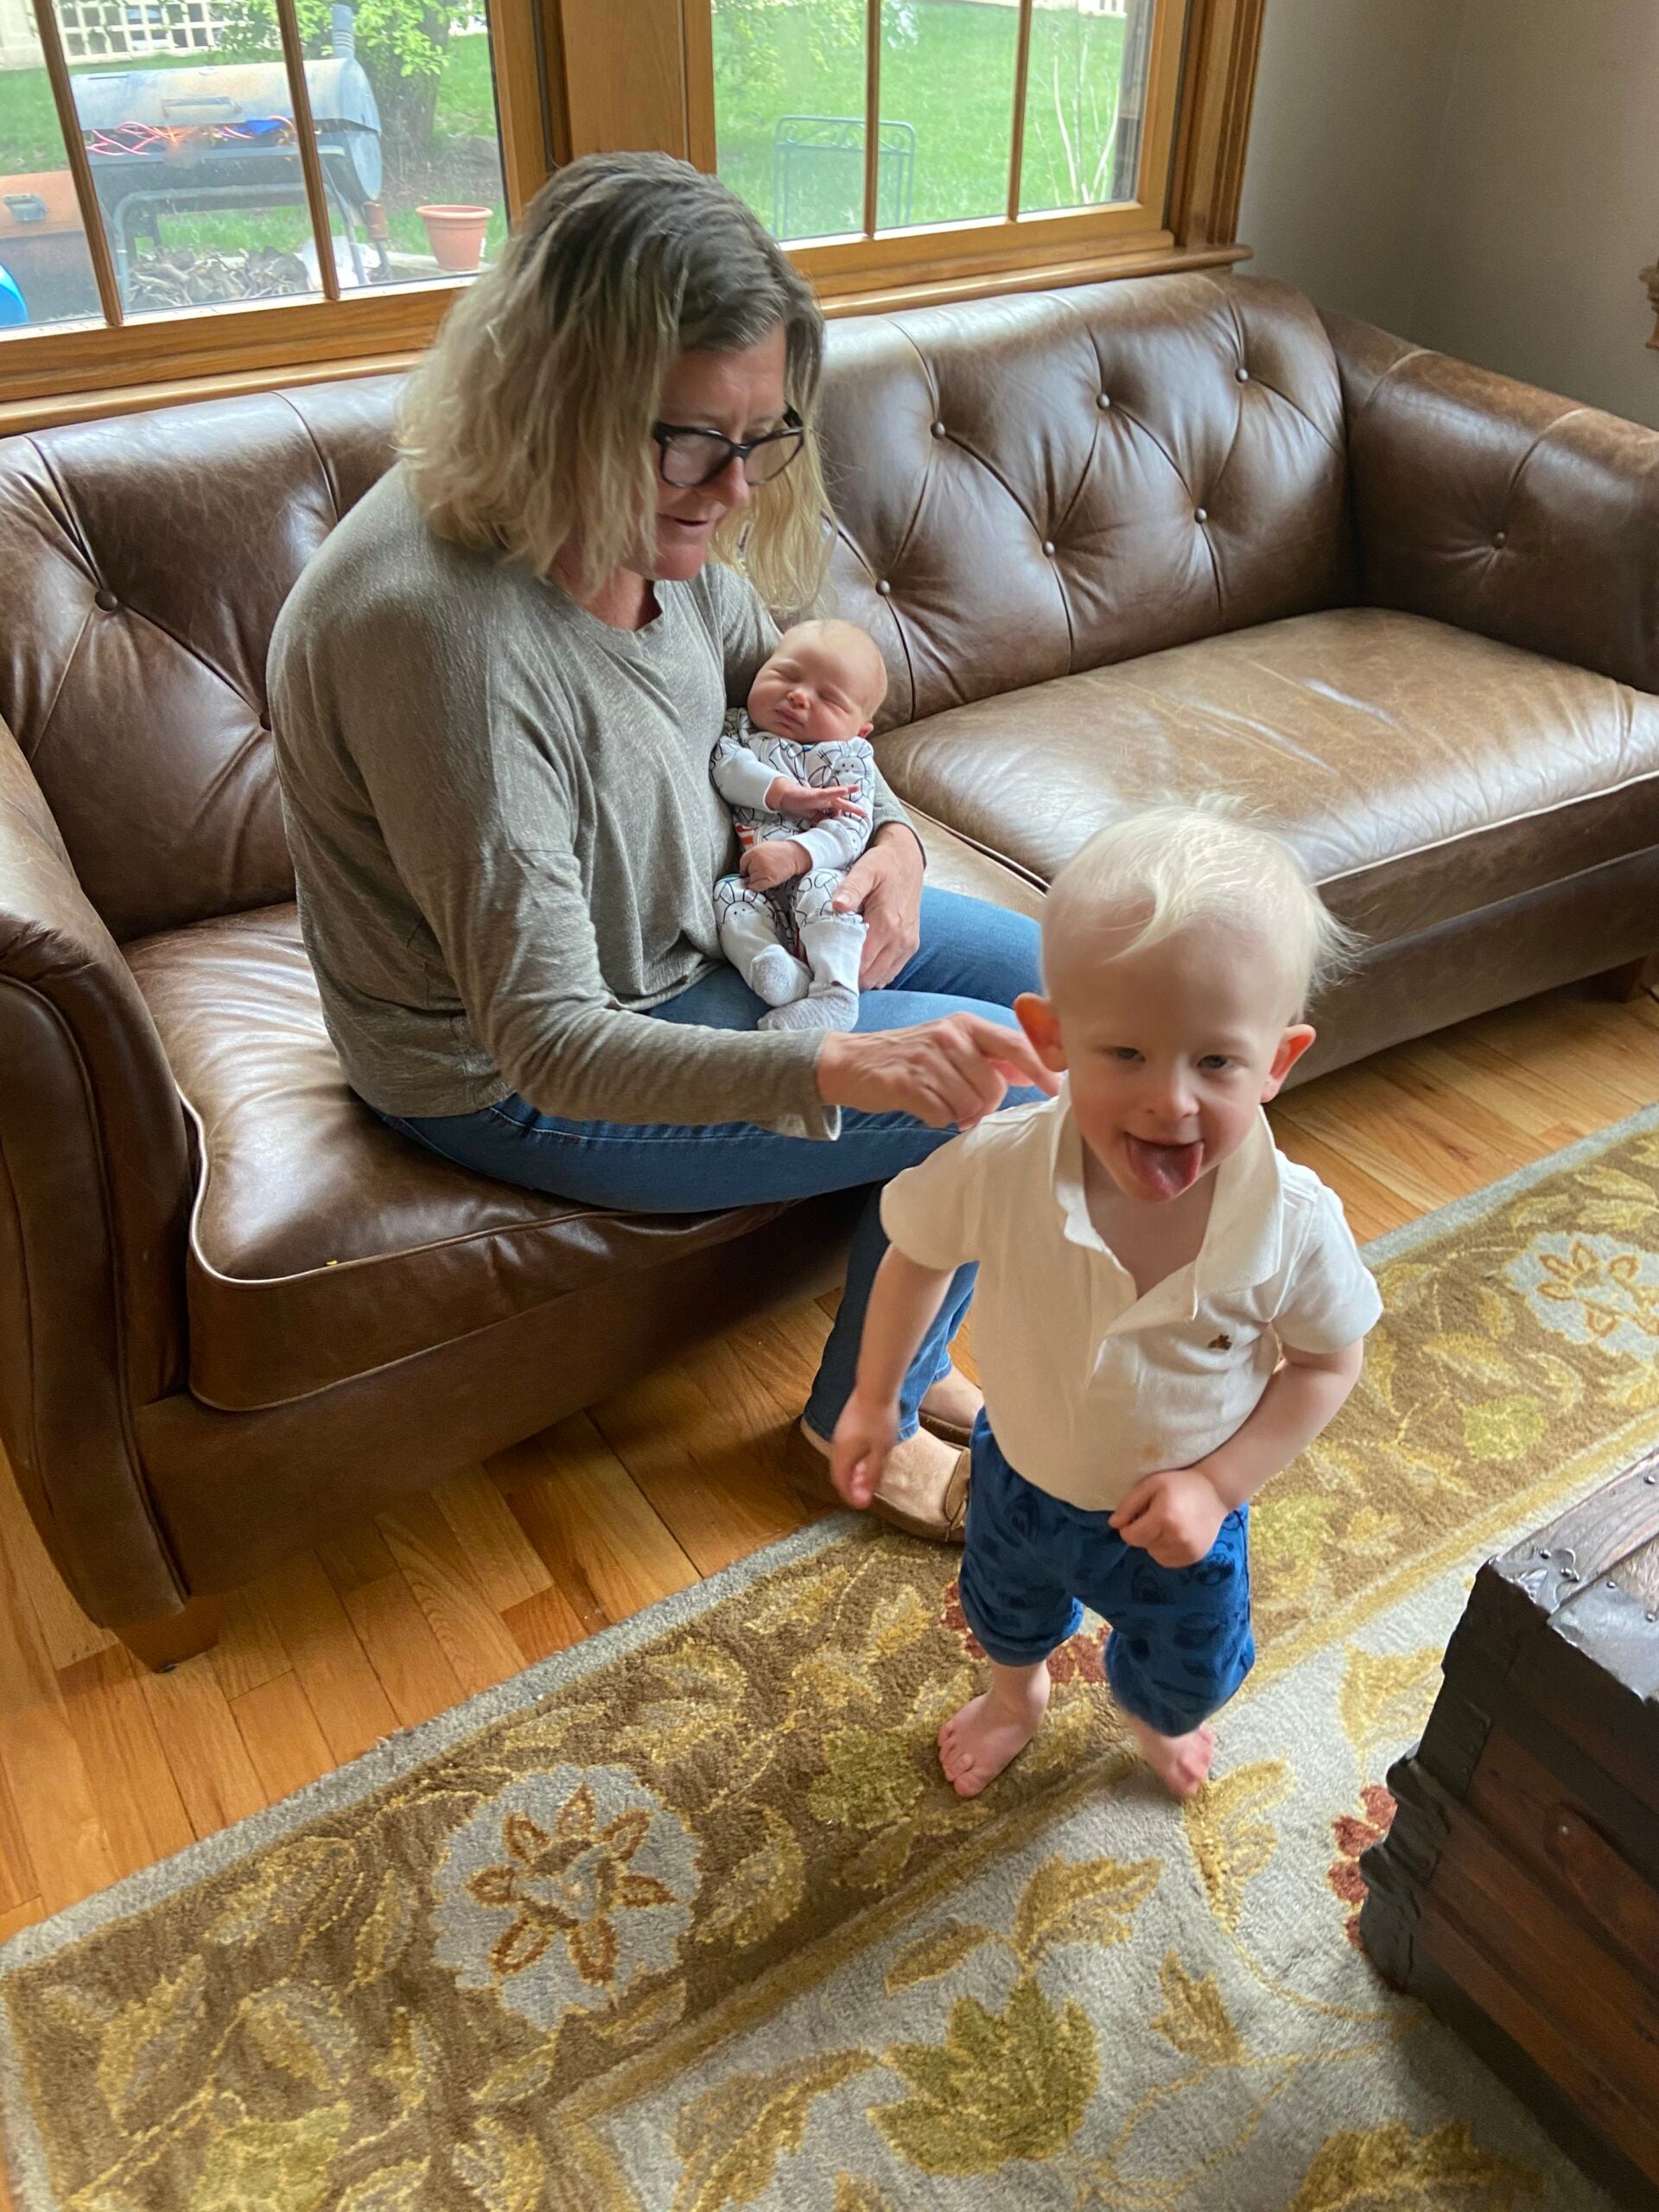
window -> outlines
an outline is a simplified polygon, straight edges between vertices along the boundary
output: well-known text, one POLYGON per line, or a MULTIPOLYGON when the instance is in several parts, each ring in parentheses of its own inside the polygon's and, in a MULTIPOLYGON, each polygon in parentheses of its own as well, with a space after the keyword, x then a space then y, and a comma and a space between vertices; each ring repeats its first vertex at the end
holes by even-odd
POLYGON ((0 432, 202 391, 241 390, 404 364, 428 343, 467 270, 488 259, 555 160, 608 148, 661 148, 721 173, 787 243, 831 313, 1242 258, 1234 238, 1262 0, 0 0, 0 432))
MULTIPOLYGON (((0 0, 0 419, 7 400, 46 385, 62 393, 269 363, 274 382, 304 361, 342 362, 425 342, 455 285, 485 264, 505 238, 511 200, 498 113, 499 60, 481 0, 0 0)), ((539 87, 535 88, 534 138, 541 139, 539 87)))
POLYGON ((1188 0, 688 0, 687 98, 694 153, 735 188, 826 291, 852 296, 916 285, 960 288, 964 279, 1110 255, 1166 253, 1178 244, 1171 222, 1182 60, 1229 10, 1188 0))
POLYGON ((867 100, 874 92, 879 109, 872 234, 1134 201, 1156 0, 882 0, 878 16, 861 0, 711 0, 717 168, 783 241, 866 233, 867 100), (871 68, 871 35, 880 34, 876 67, 871 68))

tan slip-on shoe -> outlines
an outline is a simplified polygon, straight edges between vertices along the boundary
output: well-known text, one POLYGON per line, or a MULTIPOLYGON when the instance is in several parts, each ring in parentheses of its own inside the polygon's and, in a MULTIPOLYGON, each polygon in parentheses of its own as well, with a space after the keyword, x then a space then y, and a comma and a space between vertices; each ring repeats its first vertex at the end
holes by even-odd
MULTIPOLYGON (((888 1458, 880 1485, 869 1510, 885 1522, 911 1536, 947 1544, 962 1543, 969 1488, 969 1455, 920 1430, 897 1446, 888 1458)), ((788 1473, 798 1489, 814 1503, 843 1503, 831 1480, 828 1452, 802 1421, 791 1430, 787 1454, 788 1473)))
POLYGON ((918 1413, 922 1426, 944 1442, 964 1451, 969 1446, 975 1421, 983 1404, 982 1392, 954 1364, 926 1393, 918 1413))

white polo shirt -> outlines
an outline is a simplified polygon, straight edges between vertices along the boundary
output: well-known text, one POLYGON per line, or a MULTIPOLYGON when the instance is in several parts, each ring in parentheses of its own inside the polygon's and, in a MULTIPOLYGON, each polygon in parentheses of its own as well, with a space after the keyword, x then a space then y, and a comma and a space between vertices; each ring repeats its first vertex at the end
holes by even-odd
POLYGON ((1034 1485, 1084 1509, 1111 1510, 1145 1473, 1191 1465, 1227 1441, 1255 1408, 1285 1344, 1306 1352, 1332 1352, 1360 1340, 1378 1319, 1382 1303, 1335 1197, 1315 1174, 1280 1154, 1263 1114, 1249 1139, 1218 1167, 1210 1220, 1198 1256, 1138 1298, 1134 1280, 1092 1226, 1085 1203, 1082 1140, 1064 1090, 1057 1099, 995 1115, 884 1187, 880 1218, 891 1243, 921 1265, 939 1269, 980 1262, 972 1331, 990 1424, 1005 1457, 1034 1485))

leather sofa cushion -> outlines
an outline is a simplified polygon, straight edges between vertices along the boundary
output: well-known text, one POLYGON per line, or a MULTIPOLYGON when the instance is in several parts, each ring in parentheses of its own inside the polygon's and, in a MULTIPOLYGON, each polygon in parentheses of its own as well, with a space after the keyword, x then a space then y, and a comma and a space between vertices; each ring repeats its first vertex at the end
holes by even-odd
MULTIPOLYGON (((783 1210, 773 1205, 669 1217, 596 1211, 470 1174, 382 1125, 346 1088, 326 1031, 293 905, 280 905, 152 936, 124 949, 195 1126, 200 1164, 186 1268, 192 1393, 205 1403, 230 1412, 288 1403, 622 1274, 639 1276, 644 1298, 654 1268, 759 1227, 783 1210)), ((925 824, 931 881, 1036 912, 1041 894, 935 826, 925 824)))
POLYGON ((390 460, 397 378, 378 378, 127 415, 0 441, 0 712, 31 764, 87 895, 118 941, 294 895, 266 711, 264 665, 276 614, 306 561, 390 460))
POLYGON ((943 713, 887 736, 877 747, 883 771, 906 800, 945 817, 967 837, 1046 881, 1092 832, 1128 805, 1211 791, 1237 794, 1285 827, 1342 918, 1378 940, 1392 941, 1659 842, 1659 699, 1590 672, 1408 613, 1351 607, 1319 613, 1223 636, 943 713))
POLYGON ((885 652, 891 683, 878 726, 891 728, 953 707, 1192 640, 1338 603, 1349 595, 1346 440, 1339 375, 1329 338, 1308 302, 1287 285, 1190 273, 838 321, 830 326, 817 422, 837 526, 832 570, 842 613, 868 626, 885 652))

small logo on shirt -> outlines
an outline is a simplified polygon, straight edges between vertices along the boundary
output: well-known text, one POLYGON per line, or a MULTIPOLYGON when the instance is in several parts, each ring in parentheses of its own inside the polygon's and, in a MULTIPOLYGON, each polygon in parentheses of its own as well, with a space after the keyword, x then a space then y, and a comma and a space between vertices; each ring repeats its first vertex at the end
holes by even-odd
POLYGON ((1233 1344, 1232 1336, 1224 1333, 1218 1335, 1212 1339, 1207 1348, 1213 1351, 1231 1351, 1233 1344))

